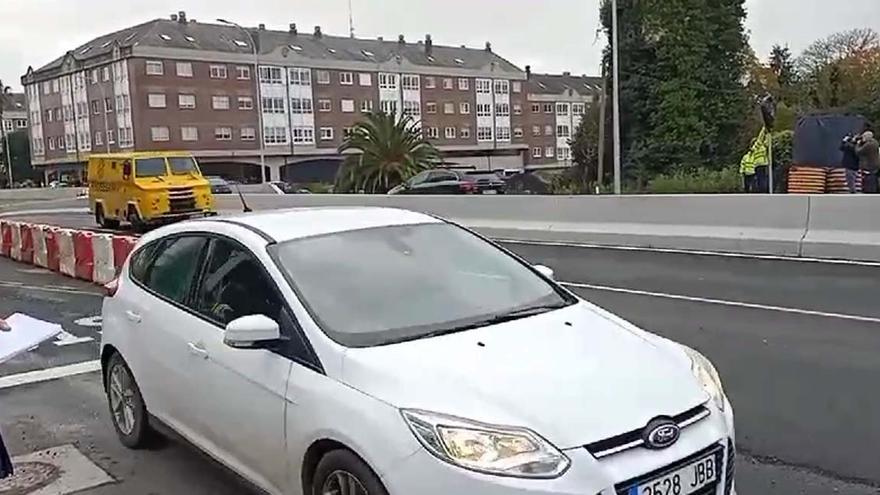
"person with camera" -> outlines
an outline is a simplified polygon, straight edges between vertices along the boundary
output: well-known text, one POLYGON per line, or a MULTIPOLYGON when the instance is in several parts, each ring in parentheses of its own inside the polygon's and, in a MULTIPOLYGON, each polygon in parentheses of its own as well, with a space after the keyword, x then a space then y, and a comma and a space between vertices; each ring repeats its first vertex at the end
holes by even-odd
POLYGON ((859 162, 859 158, 856 152, 856 142, 857 136, 853 135, 848 135, 843 138, 840 149, 843 153, 842 167, 845 169, 845 176, 847 188, 850 194, 854 194, 859 192, 858 187, 858 176, 860 173, 859 162))
MULTIPOLYGON (((13 468, 10 457, 3 441, 2 434, 0 434, 0 479, 6 478, 12 476, 13 472, 13 468)), ((0 318, 0 338, 2 338, 2 332, 6 332, 11 331, 10 326, 6 323, 4 319, 0 318)))
POLYGON ((855 150, 859 160, 859 166, 863 175, 863 192, 870 194, 878 194, 878 171, 880 171, 880 146, 872 131, 865 131, 855 143, 855 150))

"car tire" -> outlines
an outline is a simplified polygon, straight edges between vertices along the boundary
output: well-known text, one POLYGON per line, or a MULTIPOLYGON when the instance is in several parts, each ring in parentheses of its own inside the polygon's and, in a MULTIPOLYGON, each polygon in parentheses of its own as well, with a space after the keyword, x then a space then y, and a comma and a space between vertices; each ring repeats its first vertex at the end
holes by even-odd
POLYGON ((110 229, 118 229, 120 222, 116 220, 106 218, 103 205, 97 204, 95 210, 95 219, 97 224, 103 228, 110 229))
POLYGON ((350 490, 342 493, 353 495, 388 495, 387 491, 377 476, 366 463, 350 451, 341 449, 329 452, 318 463, 312 483, 310 495, 323 495, 327 493, 340 493, 338 489, 334 491, 333 487, 338 485, 341 480, 354 481, 356 486, 353 494, 350 490))
POLYGON ((150 439, 151 433, 148 413, 142 395, 131 371, 121 355, 117 353, 110 358, 106 368, 105 389, 113 425, 122 444, 131 449, 141 449, 147 447, 150 439), (121 397, 122 403, 118 402, 121 397))
POLYGON ((133 230, 137 233, 145 233, 147 229, 146 223, 142 220, 138 212, 133 206, 129 206, 127 214, 127 220, 131 225, 133 230))

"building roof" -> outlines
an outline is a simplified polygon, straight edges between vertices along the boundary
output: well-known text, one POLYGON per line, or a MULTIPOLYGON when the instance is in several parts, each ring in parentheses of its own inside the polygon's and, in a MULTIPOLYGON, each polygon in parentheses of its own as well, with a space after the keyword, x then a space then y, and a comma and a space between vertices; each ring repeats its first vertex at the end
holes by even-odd
MULTIPOLYGON (((393 60, 398 56, 415 65, 428 67, 470 69, 484 69, 494 63, 502 71, 521 71, 518 67, 486 48, 472 48, 432 45, 430 58, 426 49, 426 41, 401 43, 397 40, 362 39, 321 34, 247 28, 255 40, 262 55, 276 52, 293 53, 308 59, 327 61, 381 63, 393 60)), ((189 20, 156 19, 142 24, 99 37, 72 50, 70 54, 77 62, 111 53, 116 42, 121 47, 149 47, 206 51, 236 54, 250 54, 253 50, 250 40, 241 30, 233 26, 197 22, 189 20)), ((64 63, 65 55, 36 70, 37 74, 60 67, 64 63)))
POLYGON ((531 73, 528 85, 529 93, 534 94, 561 95, 571 89, 582 95, 587 94, 596 94, 601 93, 602 89, 603 81, 602 77, 593 77, 573 75, 569 73, 565 73, 561 75, 555 74, 539 74, 531 73))
POLYGON ((3 97, 3 108, 2 108, 4 115, 8 112, 27 112, 27 107, 26 98, 24 93, 11 93, 3 97))

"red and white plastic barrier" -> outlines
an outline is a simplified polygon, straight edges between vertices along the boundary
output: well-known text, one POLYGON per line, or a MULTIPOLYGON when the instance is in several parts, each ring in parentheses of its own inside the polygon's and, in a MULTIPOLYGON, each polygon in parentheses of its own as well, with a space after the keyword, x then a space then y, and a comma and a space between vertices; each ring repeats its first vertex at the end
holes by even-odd
POLYGON ((122 235, 101 234, 89 231, 68 229, 22 222, 0 220, 0 256, 30 264, 72 277, 100 284, 105 284, 113 280, 136 244, 138 238, 122 235))

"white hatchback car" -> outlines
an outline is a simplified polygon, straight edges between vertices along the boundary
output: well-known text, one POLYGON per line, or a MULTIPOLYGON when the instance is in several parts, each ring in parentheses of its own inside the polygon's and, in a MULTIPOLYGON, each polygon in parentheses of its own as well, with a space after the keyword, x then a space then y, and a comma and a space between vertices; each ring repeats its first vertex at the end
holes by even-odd
POLYGON ((274 494, 343 495, 729 495, 734 493, 734 428, 732 411, 713 365, 696 351, 649 333, 581 299, 553 282, 549 268, 534 267, 475 233, 425 214, 382 208, 316 208, 193 221, 164 227, 143 237, 107 294, 103 310, 104 326, 101 358, 114 427, 125 446, 142 447, 156 421, 164 424, 266 492, 274 494))

